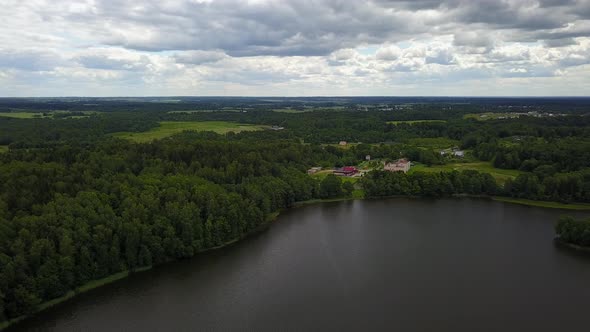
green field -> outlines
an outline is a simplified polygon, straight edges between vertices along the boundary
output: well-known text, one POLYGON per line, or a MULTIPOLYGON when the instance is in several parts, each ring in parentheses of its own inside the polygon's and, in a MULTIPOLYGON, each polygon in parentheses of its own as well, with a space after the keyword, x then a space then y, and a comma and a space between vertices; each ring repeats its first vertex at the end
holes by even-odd
POLYGON ((246 111, 248 110, 234 109, 224 109, 226 108, 219 110, 210 109, 194 110, 171 111, 167 112, 170 114, 190 114, 203 113, 222 112, 220 111, 227 112, 239 112, 246 111))
MULTIPOLYGON (((329 174, 333 174, 333 170, 329 169, 327 170, 323 170, 311 175, 314 178, 322 180, 323 179, 329 174)), ((361 179, 361 177, 356 177, 340 176, 342 177, 338 177, 343 181, 341 182, 348 182, 355 183, 361 179)))
POLYGON ((295 109, 289 108, 283 108, 281 109, 273 109, 273 112, 284 113, 303 113, 308 111, 295 109))
POLYGON ((8 146, 6 145, 0 145, 0 153, 8 152, 8 146))
POLYGON ((50 114, 44 117, 43 113, 39 112, 10 112, 8 113, 0 112, 0 116, 5 117, 17 118, 22 119, 43 118, 50 118, 53 116, 50 114))
POLYGON ((404 124, 426 123, 446 123, 446 121, 444 120, 410 120, 406 121, 387 121, 387 124, 394 124, 394 125, 406 123, 404 124))
POLYGON ((491 174, 501 185, 508 179, 513 179, 523 172, 516 170, 502 169, 496 168, 489 162, 476 162, 474 163, 455 163, 443 165, 427 166, 422 164, 418 164, 411 167, 410 172, 416 172, 420 171, 429 172, 444 172, 468 170, 474 170, 491 174))
POLYGON ((492 198, 497 201, 531 206, 547 208, 563 209, 572 210, 590 210, 590 204, 578 203, 573 203, 569 204, 556 202, 544 201, 539 201, 524 199, 517 198, 499 197, 492 198))
POLYGON ((195 122, 184 122, 164 121, 160 122, 160 126, 145 132, 133 133, 135 132, 119 132, 112 135, 115 137, 132 140, 138 142, 148 142, 157 139, 161 139, 185 131, 212 131, 220 134, 224 134, 230 132, 235 132, 261 130, 266 126, 242 124, 231 122, 217 121, 195 122))

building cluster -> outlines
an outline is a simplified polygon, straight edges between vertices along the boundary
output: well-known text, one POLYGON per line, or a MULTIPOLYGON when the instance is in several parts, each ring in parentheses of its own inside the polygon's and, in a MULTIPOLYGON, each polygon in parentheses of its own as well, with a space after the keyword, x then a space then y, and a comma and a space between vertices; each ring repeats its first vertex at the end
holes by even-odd
POLYGON ((441 150, 439 154, 443 156, 448 155, 462 158, 465 156, 465 152, 457 147, 455 147, 451 149, 441 150))
POLYGON ((384 164, 384 169, 385 171, 396 172, 402 172, 407 173, 410 169, 411 165, 410 161, 404 158, 405 159, 400 159, 393 162, 389 162, 384 164))
POLYGON ((359 171, 356 167, 352 166, 346 166, 344 167, 335 169, 333 173, 334 174, 338 176, 353 176, 359 173, 359 171))
POLYGON ((322 167, 313 167, 311 168, 306 172, 310 175, 314 174, 322 170, 322 167))

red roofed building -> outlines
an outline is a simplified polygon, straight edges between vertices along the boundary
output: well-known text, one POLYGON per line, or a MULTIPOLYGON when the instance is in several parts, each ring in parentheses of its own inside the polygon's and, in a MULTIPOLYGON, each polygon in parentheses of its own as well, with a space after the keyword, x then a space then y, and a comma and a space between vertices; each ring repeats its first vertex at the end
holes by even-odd
POLYGON ((359 172, 357 168, 353 166, 347 166, 334 170, 334 174, 340 176, 352 176, 358 173, 359 172))

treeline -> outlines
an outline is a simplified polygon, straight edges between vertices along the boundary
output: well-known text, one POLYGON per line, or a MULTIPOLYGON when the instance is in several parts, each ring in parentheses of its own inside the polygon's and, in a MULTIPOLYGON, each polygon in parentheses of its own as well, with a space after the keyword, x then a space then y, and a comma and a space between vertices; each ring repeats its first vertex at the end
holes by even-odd
POLYGON ((379 171, 374 171, 367 174, 361 181, 366 197, 383 197, 399 195, 408 196, 443 197, 460 194, 481 195, 495 195, 502 192, 502 188, 498 186, 495 180, 490 174, 469 170, 460 171, 432 173, 420 172, 411 173, 379 171))
POLYGON ((504 194, 512 197, 561 202, 590 202, 590 170, 586 169, 582 171, 567 173, 558 173, 553 175, 549 175, 525 173, 520 175, 513 180, 509 178, 504 185, 504 194))
POLYGON ((527 173, 520 175, 513 180, 508 178, 502 187, 490 174, 469 170, 460 171, 431 173, 427 172, 415 172, 410 174, 385 172, 371 172, 361 180, 367 197, 380 197, 396 195, 406 195, 440 197, 460 194, 481 195, 497 195, 536 200, 543 200, 567 203, 576 202, 590 202, 590 171, 572 173, 558 174, 546 177, 541 182, 536 175, 527 173))
POLYGON ((556 233, 558 240, 571 244, 583 247, 590 248, 590 219, 580 220, 576 220, 571 217, 561 217, 555 227, 556 233))
POLYGON ((175 259, 189 257, 200 251, 215 247, 244 236, 263 225, 271 213, 290 206, 297 201, 346 195, 352 190, 349 185, 342 185, 341 180, 329 176, 321 183, 306 175, 304 171, 321 154, 316 154, 313 147, 281 141, 233 141, 222 136, 204 133, 186 135, 149 144, 134 144, 116 140, 108 140, 91 147, 71 145, 15 151, 0 155, 0 319, 5 320, 34 311, 39 303, 64 295, 68 291, 89 281, 124 270, 130 270, 175 259))
POLYGON ((552 173, 574 171, 590 166, 590 131, 587 136, 576 136, 564 138, 548 140, 530 137, 519 138, 519 137, 514 138, 510 141, 501 142, 496 140, 488 143, 482 143, 476 146, 473 154, 481 160, 492 161, 495 167, 507 169, 517 169, 530 172, 552 173))
POLYGON ((158 115, 154 115, 120 112, 122 113, 92 114, 85 118, 63 118, 59 116, 57 118, 25 119, 5 117, 0 116, 0 145, 12 145, 11 148, 19 148, 40 147, 65 143, 94 142, 103 138, 108 134, 122 131, 135 132, 146 131, 157 126, 158 115))

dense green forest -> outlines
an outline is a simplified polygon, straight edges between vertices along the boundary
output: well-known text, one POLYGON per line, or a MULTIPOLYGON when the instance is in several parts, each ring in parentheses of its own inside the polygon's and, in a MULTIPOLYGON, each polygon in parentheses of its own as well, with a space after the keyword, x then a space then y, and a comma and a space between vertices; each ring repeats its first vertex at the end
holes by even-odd
POLYGON ((559 240, 565 243, 571 244, 587 248, 590 248, 590 219, 582 220, 576 220, 571 217, 561 217, 556 226, 556 233, 559 240))
MULTIPOLYGON (((504 99, 471 101, 425 100, 400 108, 387 99, 377 98, 341 100, 285 100, 269 98, 263 101, 245 98, 186 100, 179 103, 166 103, 160 100, 46 100, 0 99, 0 113, 43 112, 48 116, 28 118, 0 116, 0 146, 8 147, 0 152, 0 322, 34 312, 40 303, 62 296, 74 288, 115 273, 193 256, 199 252, 226 244, 265 227, 276 212, 302 201, 351 196, 354 190, 362 190, 366 198, 400 195, 436 197, 459 195, 493 195, 564 202, 590 202, 590 119, 585 112, 590 104, 587 100, 515 100, 513 112, 523 112, 535 106, 535 115, 482 121, 465 116, 487 112, 507 112, 504 99), (516 175, 502 182, 486 172, 473 170, 397 173, 373 170, 355 183, 334 176, 314 177, 305 173, 312 165, 328 168, 360 164, 369 156, 378 163, 403 157, 426 166, 445 166, 459 161, 439 152, 451 146, 468 151, 468 160, 488 163, 499 169, 513 170, 516 175), (212 132, 186 132, 144 144, 111 137, 118 132, 144 132, 158 127, 160 121, 221 121, 283 127, 283 130, 263 130, 220 135, 212 132), (342 140, 355 143, 343 148, 335 144, 342 140), (544 116, 547 111, 559 112, 558 116, 544 116)), ((571 232, 573 223, 560 222, 558 233, 579 235, 562 235, 573 243, 586 240, 587 230, 571 232)))

